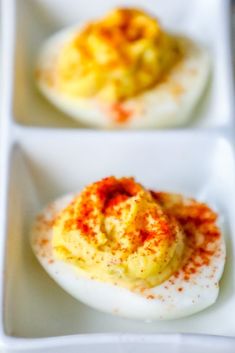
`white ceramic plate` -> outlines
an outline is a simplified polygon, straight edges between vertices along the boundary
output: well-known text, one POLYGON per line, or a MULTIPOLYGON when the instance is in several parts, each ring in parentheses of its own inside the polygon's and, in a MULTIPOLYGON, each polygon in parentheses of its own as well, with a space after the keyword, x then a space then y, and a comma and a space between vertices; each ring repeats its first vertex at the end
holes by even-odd
MULTIPOLYGON (((7 344, 22 343, 25 349, 30 346, 32 350, 42 345, 46 347, 61 344, 67 346, 73 342, 79 348, 85 338, 87 353, 92 340, 105 352, 107 342, 114 342, 113 351, 118 350, 120 346, 127 350, 126 343, 132 338, 133 348, 138 342, 140 334, 145 341, 154 338, 148 334, 154 334, 155 340, 162 340, 162 347, 180 337, 173 335, 161 337, 160 333, 182 333, 220 335, 233 337, 235 333, 235 317, 231 314, 235 305, 235 297, 233 293, 234 281, 234 267, 233 254, 235 250, 235 242, 231 235, 235 233, 233 211, 235 207, 235 197, 234 182, 235 178, 233 149, 227 139, 215 134, 187 132, 157 134, 150 132, 144 142, 142 133, 105 134, 88 133, 82 134, 77 131, 39 131, 32 129, 17 128, 16 133, 18 143, 12 148, 10 162, 8 210, 2 214, 7 221, 6 281, 4 285, 5 302, 4 309, 4 326, 7 344), (202 195, 215 205, 225 218, 225 233, 228 252, 228 260, 222 282, 219 300, 211 308, 189 318, 167 322, 153 323, 149 324, 121 319, 100 313, 81 304, 68 295, 52 281, 38 264, 30 249, 28 236, 30 225, 35 214, 45 204, 59 195, 81 188, 87 183, 109 174, 122 175, 134 175, 148 187, 183 192, 188 195, 202 195), (125 335, 120 339, 120 332, 125 335), (17 336, 13 341, 11 336, 17 336)), ((207 338, 187 336, 191 346, 196 343, 202 348, 207 338)), ((177 348, 174 344, 169 352, 180 352, 186 345, 183 337, 177 348)), ((146 347, 138 347, 139 352, 145 352, 146 347)))
MULTIPOLYGON (((103 13, 105 9, 114 5, 128 3, 123 1, 92 0, 89 4, 84 0, 4 0, 3 76, 4 86, 1 111, 0 222, 0 301, 1 305, 0 332, 0 346, 5 352, 68 353, 118 353, 122 352, 149 353, 161 352, 170 353, 220 353, 233 353, 235 342, 235 296, 234 292, 235 282, 234 264, 235 242, 235 160, 233 140, 234 131, 230 52, 228 38, 228 2, 221 0, 148 0, 147 7, 153 10, 169 28, 178 28, 204 43, 212 51, 214 62, 213 81, 209 97, 195 123, 198 129, 192 126, 185 130, 132 132, 106 132, 83 129, 57 129, 56 127, 75 127, 71 121, 52 107, 35 91, 32 80, 32 67, 38 45, 46 36, 65 25, 103 13), (228 255, 225 271, 221 284, 221 292, 217 303, 210 308, 192 317, 169 322, 147 323, 118 318, 95 311, 76 301, 51 280, 37 262, 29 246, 29 229, 34 216, 48 202, 65 193, 78 190, 88 183, 111 174, 119 176, 132 175, 145 185, 154 189, 166 190, 194 196, 202 195, 208 202, 213 204, 224 217, 226 242, 228 255)), ((131 0, 128 4, 143 4, 141 0, 131 0)))

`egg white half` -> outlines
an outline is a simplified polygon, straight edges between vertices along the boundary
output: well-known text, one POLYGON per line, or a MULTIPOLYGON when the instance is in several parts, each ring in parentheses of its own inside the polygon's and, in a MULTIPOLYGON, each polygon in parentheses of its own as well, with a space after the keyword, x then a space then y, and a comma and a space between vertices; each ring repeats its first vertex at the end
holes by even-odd
POLYGON ((210 58, 207 50, 200 45, 185 37, 179 37, 183 47, 186 48, 186 56, 170 72, 164 82, 158 84, 153 88, 122 103, 122 109, 130 113, 130 117, 124 122, 118 123, 112 116, 110 107, 106 102, 101 102, 94 98, 79 98, 70 97, 60 91, 56 88, 50 85, 44 77, 43 72, 49 72, 55 67, 55 63, 61 49, 67 43, 76 35, 80 27, 73 27, 59 32, 47 40, 42 46, 39 52, 36 71, 42 73, 36 79, 38 87, 45 97, 58 108, 73 118, 85 124, 93 127, 104 128, 165 128, 181 126, 189 121, 192 117, 192 112, 203 92, 207 83, 210 70, 210 58))
POLYGON ((219 252, 214 255, 209 266, 204 266, 187 281, 183 280, 180 269, 179 276, 172 281, 172 277, 160 285, 149 289, 141 293, 133 292, 125 288, 102 282, 89 278, 85 272, 76 266, 69 264, 55 258, 53 253, 51 244, 52 236, 52 222, 56 215, 70 203, 74 196, 69 195, 59 199, 45 208, 36 220, 33 227, 31 235, 31 242, 33 250, 40 263, 52 278, 66 291, 74 297, 85 304, 101 311, 129 318, 145 320, 161 320, 181 318, 198 312, 210 306, 216 301, 219 291, 219 281, 222 275, 225 261, 225 246, 223 236, 219 241, 219 252))

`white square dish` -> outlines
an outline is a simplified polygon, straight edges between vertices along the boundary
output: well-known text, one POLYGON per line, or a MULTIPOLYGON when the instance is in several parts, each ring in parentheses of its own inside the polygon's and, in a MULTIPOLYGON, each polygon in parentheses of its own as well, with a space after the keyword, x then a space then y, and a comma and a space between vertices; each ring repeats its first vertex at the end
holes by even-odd
POLYGON ((227 336, 217 341, 230 352, 229 337, 235 336, 235 318, 230 314, 235 304, 233 289, 235 283, 233 257, 235 245, 232 235, 235 231, 235 225, 232 212, 235 206, 234 172, 234 156, 232 148, 227 140, 217 135, 211 136, 206 133, 201 135, 187 132, 159 134, 149 133, 146 141, 142 145, 142 134, 98 134, 93 133, 81 134, 77 132, 42 131, 17 129, 18 143, 12 148, 10 165, 8 207, 4 215, 7 221, 7 245, 4 290, 4 342, 9 348, 22 343, 26 351, 36 352, 39 346, 47 348, 46 352, 54 352, 59 343, 71 352, 81 348, 85 352, 92 352, 91 344, 96 344, 96 352, 108 352, 112 343, 112 352, 129 351, 145 352, 148 346, 150 352, 167 347, 169 352, 183 352, 186 346, 192 351, 195 341, 202 352, 207 347, 208 337, 201 334, 227 336), (190 195, 202 196, 218 208, 225 220, 225 234, 228 251, 227 263, 221 286, 221 292, 217 303, 207 310, 188 318, 164 322, 146 323, 114 317, 91 309, 73 299, 56 285, 46 274, 36 261, 29 246, 29 229, 34 215, 51 200, 65 193, 77 190, 86 184, 101 177, 112 175, 132 175, 152 189, 170 190, 190 195), (186 342, 181 334, 200 334, 200 337, 187 335, 186 342), (136 345, 140 338, 146 345, 136 345), (72 349, 74 343, 76 348, 72 349))
POLYGON ((146 3, 142 0, 112 0, 108 2, 104 0, 98 0, 92 1, 92 6, 87 6, 87 0, 56 1, 52 0, 11 0, 5 2, 5 33, 13 33, 12 49, 8 53, 9 70, 14 72, 12 92, 10 92, 12 105, 8 108, 17 123, 32 126, 68 127, 83 127, 49 104, 45 98, 41 96, 35 87, 33 76, 35 61, 40 46, 45 39, 61 28, 100 16, 113 7, 128 5, 142 7, 158 17, 165 27, 173 31, 188 35, 204 45, 209 51, 212 61, 212 73, 210 83, 207 88, 207 92, 195 111, 195 117, 186 127, 210 128, 231 126, 232 122, 233 108, 231 57, 229 38, 229 2, 222 0, 194 0, 190 1, 180 0, 175 1, 167 0, 151 0, 146 3))

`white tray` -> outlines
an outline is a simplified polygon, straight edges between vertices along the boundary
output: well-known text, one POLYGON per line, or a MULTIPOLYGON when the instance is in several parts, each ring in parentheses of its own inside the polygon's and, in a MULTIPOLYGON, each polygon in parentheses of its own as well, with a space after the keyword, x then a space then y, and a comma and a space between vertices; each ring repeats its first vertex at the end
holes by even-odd
POLYGON ((0 287, 1 318, 0 323, 0 348, 5 352, 87 353, 154 352, 179 353, 183 352, 200 353, 234 352, 235 340, 235 292, 234 254, 235 250, 235 176, 233 91, 229 36, 229 2, 222 0, 150 0, 146 3, 142 0, 42 0, 3 0, 3 84, 1 115, 0 240, 0 269, 2 276, 0 287), (217 303, 210 308, 192 317, 173 321, 148 324, 115 317, 97 312, 76 301, 56 285, 40 267, 33 255, 28 242, 29 227, 35 214, 49 201, 65 193, 79 189, 87 183, 111 174, 120 175, 132 175, 145 185, 153 188, 182 192, 188 195, 203 196, 224 215, 225 231, 228 255, 225 272, 221 284, 221 292, 217 303), (40 96, 34 87, 32 77, 33 64, 39 44, 47 36, 63 26, 101 14, 116 4, 142 5, 157 14, 166 27, 183 32, 204 43, 210 51, 213 61, 213 77, 210 88, 193 122, 183 129, 167 131, 117 131, 109 132, 81 128, 55 109, 40 96))

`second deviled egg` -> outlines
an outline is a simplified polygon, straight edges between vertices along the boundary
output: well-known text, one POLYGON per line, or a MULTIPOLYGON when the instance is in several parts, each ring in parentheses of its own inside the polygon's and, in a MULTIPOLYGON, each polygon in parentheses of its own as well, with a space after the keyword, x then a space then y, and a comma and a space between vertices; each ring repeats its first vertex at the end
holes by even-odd
POLYGON ((40 49, 36 71, 36 79, 39 89, 53 104, 73 118, 93 127, 108 128, 163 128, 177 126, 184 124, 191 118, 191 114, 205 87, 210 69, 210 62, 208 52, 202 47, 188 38, 168 33, 163 30, 156 19, 138 9, 124 8, 112 10, 105 18, 88 23, 82 26, 65 29, 49 38, 40 49))

